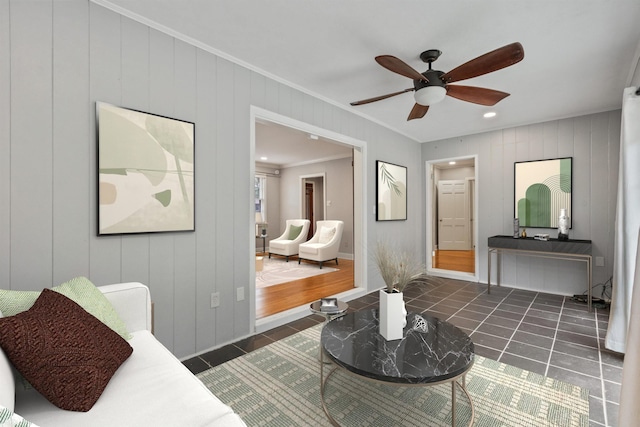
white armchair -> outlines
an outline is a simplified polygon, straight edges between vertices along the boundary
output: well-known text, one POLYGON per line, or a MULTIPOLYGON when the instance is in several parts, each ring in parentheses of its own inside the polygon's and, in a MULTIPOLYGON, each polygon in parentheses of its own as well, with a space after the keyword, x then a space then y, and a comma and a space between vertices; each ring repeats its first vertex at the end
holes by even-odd
POLYGON ((287 263, 290 256, 298 254, 299 245, 306 240, 310 225, 310 221, 306 219, 294 219, 292 220, 286 220, 286 226, 283 234, 277 238, 269 242, 269 257, 270 259, 272 254, 276 255, 285 256, 287 263), (298 234, 294 236, 291 235, 292 231, 292 227, 295 227, 293 231, 298 231, 298 234))
POLYGON ((299 245, 299 253, 298 258, 299 262, 304 259, 318 262, 321 269, 324 261, 335 260, 338 265, 338 254, 344 225, 343 221, 331 220, 325 221, 317 221, 317 227, 314 236, 308 241, 299 245))

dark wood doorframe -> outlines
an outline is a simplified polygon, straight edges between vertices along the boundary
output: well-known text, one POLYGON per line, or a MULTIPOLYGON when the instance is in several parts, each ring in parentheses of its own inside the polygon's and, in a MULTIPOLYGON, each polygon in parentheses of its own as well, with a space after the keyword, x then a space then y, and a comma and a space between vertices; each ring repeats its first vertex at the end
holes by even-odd
POLYGON ((308 232, 307 241, 313 237, 315 231, 314 210, 314 184, 311 182, 305 182, 305 219, 308 219, 310 222, 310 226, 308 232))
POLYGON ((300 185, 299 189, 300 199, 300 218, 309 219, 311 223, 309 229, 308 239, 314 236, 315 231, 316 221, 326 219, 326 177, 325 173, 316 173, 318 174, 300 175, 300 185), (308 195, 308 187, 312 186, 312 194, 308 195))

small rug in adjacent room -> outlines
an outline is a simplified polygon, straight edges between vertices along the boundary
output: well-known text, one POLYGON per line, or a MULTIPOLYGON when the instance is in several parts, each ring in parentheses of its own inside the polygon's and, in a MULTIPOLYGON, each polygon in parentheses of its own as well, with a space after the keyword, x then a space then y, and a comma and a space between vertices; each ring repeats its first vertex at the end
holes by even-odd
MULTIPOLYGON (((198 374, 198 378, 221 400, 233 408, 249 427, 258 426, 331 426, 321 407, 318 350, 318 344, 322 325, 318 325, 198 374)), ((580 387, 478 356, 474 365, 467 375, 467 388, 473 399, 475 411, 474 426, 485 427, 562 426, 589 427, 589 390, 580 387)), ((344 426, 451 426, 451 383, 421 387, 396 387, 377 382, 365 380, 339 370, 329 379, 325 393, 326 401, 333 417, 344 426)), ((468 426, 471 413, 467 397, 457 389, 456 425, 468 426)))
POLYGON ((266 287, 278 284, 337 271, 337 269, 328 267, 325 264, 321 270, 317 263, 311 264, 304 263, 298 264, 298 259, 291 259, 287 263, 284 258, 276 257, 269 259, 268 256, 263 256, 263 267, 262 271, 256 271, 256 288, 266 287))

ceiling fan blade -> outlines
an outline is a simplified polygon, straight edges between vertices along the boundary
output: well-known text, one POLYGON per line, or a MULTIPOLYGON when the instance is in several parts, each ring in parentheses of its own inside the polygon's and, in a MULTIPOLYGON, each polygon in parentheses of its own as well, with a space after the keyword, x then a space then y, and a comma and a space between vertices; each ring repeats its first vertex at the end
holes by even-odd
POLYGON ((385 68, 391 71, 414 80, 419 80, 423 81, 428 82, 428 79, 420 73, 407 64, 401 60, 393 56, 387 55, 384 55, 375 57, 376 62, 385 68))
POLYGON ((407 119, 407 121, 424 117, 427 112, 429 108, 429 106, 424 106, 416 103, 412 109, 407 119))
POLYGON ((520 62, 524 57, 524 50, 521 44, 517 42, 502 47, 471 60, 442 75, 441 78, 445 83, 449 83, 467 79, 493 72, 520 62))
POLYGON ((509 93, 478 87, 458 85, 446 85, 447 95, 464 101, 487 106, 492 106, 500 101, 510 95, 509 93))
POLYGON ((350 103, 350 105, 355 106, 361 105, 381 100, 385 99, 401 94, 408 92, 414 91, 416 89, 414 88, 409 88, 402 91, 397 92, 376 97, 358 101, 350 103))

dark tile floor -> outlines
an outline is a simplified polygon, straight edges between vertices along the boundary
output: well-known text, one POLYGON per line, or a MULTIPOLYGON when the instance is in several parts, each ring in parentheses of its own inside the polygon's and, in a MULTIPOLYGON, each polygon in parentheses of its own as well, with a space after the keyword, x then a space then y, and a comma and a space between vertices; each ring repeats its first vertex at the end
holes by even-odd
MULTIPOLYGON (((608 323, 608 309, 596 308, 588 314, 586 304, 567 297, 508 288, 492 288, 491 295, 487 294, 485 285, 446 279, 430 278, 425 281, 409 285, 404 292, 407 310, 429 314, 451 322, 469 334, 474 342, 477 354, 544 375, 585 387, 590 390, 590 427, 617 426, 617 418, 623 359, 621 355, 608 351, 603 346, 608 323)), ((203 371, 319 323, 325 319, 321 316, 313 315, 185 361, 185 365, 194 373, 203 371)), ((377 291, 349 302, 349 311, 378 307, 377 291)))

